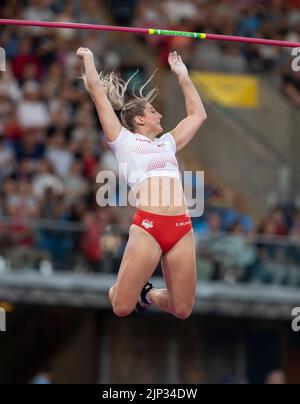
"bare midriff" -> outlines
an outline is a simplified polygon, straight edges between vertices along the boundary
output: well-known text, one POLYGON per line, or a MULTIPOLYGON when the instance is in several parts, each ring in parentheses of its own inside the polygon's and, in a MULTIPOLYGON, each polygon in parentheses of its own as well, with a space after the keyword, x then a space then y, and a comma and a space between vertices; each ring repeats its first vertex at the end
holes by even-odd
POLYGON ((188 211, 181 182, 177 179, 170 177, 153 177, 144 180, 136 185, 134 189, 134 194, 136 197, 136 207, 144 211, 156 214, 170 216, 181 215, 187 213, 188 211))

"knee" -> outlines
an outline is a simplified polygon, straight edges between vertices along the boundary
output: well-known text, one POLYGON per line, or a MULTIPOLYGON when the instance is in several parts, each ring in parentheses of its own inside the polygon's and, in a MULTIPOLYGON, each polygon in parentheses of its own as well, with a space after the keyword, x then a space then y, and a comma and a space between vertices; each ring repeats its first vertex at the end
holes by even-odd
POLYGON ((120 297, 118 293, 116 293, 116 285, 114 285, 110 288, 109 293, 109 298, 114 312, 116 316, 120 317, 124 317, 130 315, 134 308, 125 298, 121 297, 120 297))
POLYGON ((133 310, 133 307, 130 306, 124 302, 119 302, 115 300, 113 304, 113 310, 115 315, 119 317, 123 317, 127 316, 131 314, 133 310))
POLYGON ((109 293, 109 298, 112 305, 113 303, 115 291, 115 285, 114 285, 110 288, 109 293))
POLYGON ((189 318, 191 314, 193 309, 193 305, 185 304, 186 305, 181 305, 175 306, 174 310, 174 314, 178 319, 185 320, 189 318))

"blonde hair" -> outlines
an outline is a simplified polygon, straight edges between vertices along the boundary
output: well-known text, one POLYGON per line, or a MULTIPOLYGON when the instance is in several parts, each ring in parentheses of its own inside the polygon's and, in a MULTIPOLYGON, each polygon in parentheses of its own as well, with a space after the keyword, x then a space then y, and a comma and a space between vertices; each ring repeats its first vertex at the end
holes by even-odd
MULTIPOLYGON (((138 72, 137 70, 126 82, 113 72, 106 74, 102 72, 99 73, 100 83, 114 110, 120 112, 120 118, 122 125, 131 131, 135 131, 134 122, 134 117, 144 115, 144 109, 147 103, 152 103, 158 93, 159 89, 154 88, 144 94, 145 87, 150 83, 156 72, 154 72, 145 84, 143 84, 139 91, 138 96, 133 89, 129 98, 127 92, 129 84, 138 72)), ((86 88, 88 88, 87 83, 86 75, 83 73, 82 78, 84 81, 86 88)))

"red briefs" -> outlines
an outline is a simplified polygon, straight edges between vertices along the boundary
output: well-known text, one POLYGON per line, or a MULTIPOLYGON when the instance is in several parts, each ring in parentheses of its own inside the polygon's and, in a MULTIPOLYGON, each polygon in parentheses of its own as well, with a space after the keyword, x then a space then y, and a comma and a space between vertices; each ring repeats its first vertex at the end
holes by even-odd
POLYGON ((151 235, 157 242, 161 248, 163 253, 165 253, 172 249, 176 244, 179 241, 192 229, 192 225, 191 220, 189 214, 171 216, 159 215, 147 212, 137 209, 135 216, 134 216, 132 224, 133 224, 141 228, 151 235))

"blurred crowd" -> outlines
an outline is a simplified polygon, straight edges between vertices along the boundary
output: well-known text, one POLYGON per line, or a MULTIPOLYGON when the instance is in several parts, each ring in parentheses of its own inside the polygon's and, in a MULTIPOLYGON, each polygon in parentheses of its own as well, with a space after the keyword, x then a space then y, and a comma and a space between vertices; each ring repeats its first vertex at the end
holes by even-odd
MULTIPOLYGON (((116 225, 126 234, 133 212, 132 208, 99 208, 96 202, 98 187, 96 180, 99 170, 109 170, 119 175, 116 160, 105 142, 94 107, 80 79, 81 65, 75 54, 78 47, 83 45, 93 50, 97 65, 119 72, 125 79, 139 68, 135 84, 142 82, 156 66, 163 70, 167 65, 167 54, 175 47, 191 69, 240 73, 271 73, 282 77, 281 89, 295 103, 300 102, 300 78, 290 71, 290 50, 275 47, 231 45, 226 43, 196 41, 187 37, 177 38, 148 37, 123 34, 121 47, 119 34, 84 30, 0 27, 1 43, 7 55, 6 71, 0 73, 0 255, 8 257, 15 268, 28 261, 28 267, 40 265, 45 271, 51 267, 86 268, 93 271, 109 270, 116 271, 127 239, 114 230, 106 231, 108 225, 116 225), (38 226, 32 225, 37 218, 45 221, 38 226), (49 225, 54 220, 57 227, 49 225)), ((220 1, 198 0, 26 0, 0 0, 0 17, 5 18, 125 25, 251 36, 300 41, 300 0, 226 0, 220 1)), ((234 242, 230 243, 230 237, 226 238, 226 244, 202 243, 200 275, 209 279, 229 279, 234 281, 248 278, 269 281, 268 270, 261 262, 271 264, 284 255, 285 263, 288 258, 292 269, 300 260, 295 248, 284 253, 278 258, 272 249, 248 244, 240 235, 250 236, 258 231, 261 235, 290 236, 299 243, 300 229, 300 213, 295 210, 276 209, 269 213, 258 228, 252 215, 248 213, 242 196, 224 186, 213 174, 208 173, 205 187, 206 211, 203 217, 193 222, 197 240, 204 240, 214 232, 229 234, 234 242), (228 265, 221 269, 217 258, 223 254, 228 256, 228 265), (249 268, 234 274, 227 272, 229 268, 249 268), (244 254, 238 253, 244 246, 244 254)), ((282 276, 282 283, 292 282, 282 276)))
POLYGON ((197 242, 198 260, 197 265, 200 278, 207 280, 225 280, 232 283, 239 282, 248 282, 266 284, 270 283, 279 285, 300 286, 300 212, 293 205, 277 206, 270 209, 262 220, 255 221, 253 213, 249 211, 244 197, 230 188, 222 187, 213 172, 207 171, 205 181, 205 212, 203 216, 194 219, 194 229, 197 242))

